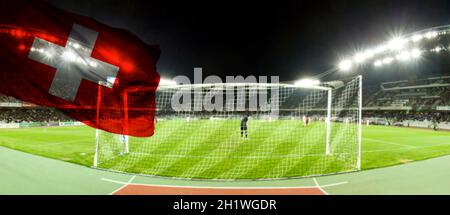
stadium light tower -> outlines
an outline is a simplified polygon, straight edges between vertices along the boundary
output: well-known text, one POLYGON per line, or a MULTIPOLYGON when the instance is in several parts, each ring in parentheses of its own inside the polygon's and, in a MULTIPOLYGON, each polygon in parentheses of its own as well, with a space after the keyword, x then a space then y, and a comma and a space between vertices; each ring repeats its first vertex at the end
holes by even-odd
POLYGON ((320 79, 336 72, 346 72, 358 67, 370 65, 376 68, 388 65, 395 62, 399 62, 406 63, 412 60, 416 60, 426 53, 439 53, 445 51, 450 51, 450 44, 442 44, 440 38, 447 35, 450 35, 450 25, 439 26, 425 29, 412 33, 397 37, 392 38, 386 42, 379 45, 354 54, 340 61, 336 66, 325 71, 313 77, 315 79, 320 79), (428 48, 423 44, 428 43, 439 43, 433 48, 428 48))
MULTIPOLYGON (((402 36, 392 38, 389 41, 377 46, 355 54, 351 57, 338 63, 336 71, 347 71, 357 66, 363 66, 367 63, 371 64, 375 67, 379 67, 396 62, 406 62, 421 57, 423 53, 430 52, 437 53, 447 49, 442 47, 447 47, 449 44, 441 44, 432 49, 427 49, 424 45, 427 41, 439 43, 440 42, 439 38, 445 35, 450 35, 450 25, 445 25, 443 26, 439 26, 426 29, 402 36)), ((331 73, 328 71, 323 74, 327 75, 331 73)))
POLYGON ((339 69, 343 71, 347 71, 351 69, 353 65, 353 62, 351 60, 345 59, 347 60, 343 60, 339 63, 338 67, 339 65, 339 69))

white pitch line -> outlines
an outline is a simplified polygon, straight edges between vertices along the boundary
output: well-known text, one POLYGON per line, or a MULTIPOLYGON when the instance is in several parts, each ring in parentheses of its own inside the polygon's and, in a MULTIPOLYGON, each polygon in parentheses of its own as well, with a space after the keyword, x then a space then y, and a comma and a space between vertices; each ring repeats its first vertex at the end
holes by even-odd
POLYGON ((344 181, 344 182, 333 183, 331 184, 321 185, 322 188, 336 186, 346 184, 348 183, 348 181, 344 181))
POLYGON ((364 139, 376 142, 381 143, 389 144, 399 146, 410 148, 418 148, 415 146, 402 144, 395 142, 380 140, 369 138, 362 138, 364 139))
POLYGON ((110 180, 102 178, 102 180, 106 180, 105 181, 107 180, 111 182, 123 184, 123 185, 107 195, 112 195, 118 191, 122 189, 128 185, 131 184, 134 179, 135 179, 136 175, 134 175, 125 183, 119 181, 111 180, 110 180))
POLYGON ((91 138, 82 138, 84 139, 68 140, 64 141, 52 142, 47 142, 43 144, 39 145, 41 146, 45 146, 43 147, 49 146, 53 146, 57 145, 70 143, 74 143, 78 142, 93 139, 91 138))
MULTIPOLYGON (((245 187, 241 186, 235 187, 228 187, 208 186, 193 186, 173 185, 169 185, 153 184, 135 183, 131 183, 120 181, 110 179, 106 178, 101 178, 100 180, 106 181, 108 182, 120 184, 124 185, 128 185, 130 184, 134 185, 151 186, 160 187, 181 188, 191 188, 218 189, 286 189, 307 188, 317 188, 317 185, 313 186, 282 186, 276 187, 278 186, 264 187, 245 187)), ((342 182, 338 183, 325 185, 323 185, 328 187, 331 186, 336 186, 338 185, 348 183, 346 182, 342 182)))
POLYGON ((126 182, 114 180, 105 178, 101 178, 100 180, 101 180, 114 183, 121 184, 128 184, 126 182))
POLYGON ((323 189, 321 188, 323 187, 321 187, 316 179, 317 178, 313 178, 313 180, 317 188, 322 191, 325 195, 330 195, 323 189))

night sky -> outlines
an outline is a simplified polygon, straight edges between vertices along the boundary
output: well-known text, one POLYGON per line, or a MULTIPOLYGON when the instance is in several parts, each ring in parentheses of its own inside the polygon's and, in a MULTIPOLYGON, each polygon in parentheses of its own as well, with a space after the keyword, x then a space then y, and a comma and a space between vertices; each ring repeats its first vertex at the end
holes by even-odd
MULTIPOLYGON (((361 49, 370 47, 386 41, 394 35, 400 35, 435 26, 450 24, 450 1, 347 1, 343 0, 325 1, 253 1, 246 3, 242 1, 206 1, 202 2, 182 1, 151 1, 99 0, 80 1, 72 0, 49 0, 57 7, 94 18, 109 25, 126 29, 136 34, 146 42, 160 45, 162 52, 158 66, 158 70, 162 77, 171 77, 182 74, 192 76, 194 67, 203 67, 204 75, 213 74, 221 76, 232 75, 279 75, 282 82, 320 73, 334 66, 340 59, 361 49)), ((443 59, 427 59, 420 66, 401 68, 395 66, 379 71, 369 69, 342 74, 336 74, 333 79, 363 73, 367 80, 394 80, 444 74, 449 74, 448 57, 443 59)))

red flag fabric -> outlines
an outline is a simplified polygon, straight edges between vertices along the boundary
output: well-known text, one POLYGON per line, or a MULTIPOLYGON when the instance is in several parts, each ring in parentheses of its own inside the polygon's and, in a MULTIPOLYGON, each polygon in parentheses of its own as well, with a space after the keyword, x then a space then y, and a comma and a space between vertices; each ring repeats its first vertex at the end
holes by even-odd
POLYGON ((57 8, 45 2, 35 1, 16 0, 14 1, 0 1, 0 93, 28 102, 43 106, 57 108, 67 115, 90 126, 114 133, 143 137, 151 136, 154 132, 155 92, 159 83, 159 75, 156 71, 156 63, 160 54, 159 46, 150 46, 129 32, 102 24, 91 18, 71 13, 57 8))

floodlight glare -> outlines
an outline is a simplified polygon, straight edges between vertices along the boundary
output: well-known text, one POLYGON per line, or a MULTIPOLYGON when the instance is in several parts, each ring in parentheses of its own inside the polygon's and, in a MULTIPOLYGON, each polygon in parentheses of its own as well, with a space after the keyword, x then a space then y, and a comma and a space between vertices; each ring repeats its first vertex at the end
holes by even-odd
POLYGON ((404 51, 402 52, 396 56, 396 59, 399 60, 409 60, 411 56, 409 52, 408 51, 404 51))
POLYGON ((97 67, 97 63, 94 61, 89 61, 88 64, 92 67, 97 67))
POLYGON ((65 50, 62 55, 63 60, 67 61, 72 62, 77 60, 77 55, 71 50, 65 50))
POLYGON ((320 81, 319 80, 309 79, 304 79, 297 81, 293 84, 297 86, 302 86, 306 87, 311 86, 316 86, 320 84, 320 81))
POLYGON ((46 50, 45 49, 44 53, 47 58, 53 58, 55 51, 51 48, 50 48, 46 50))
POLYGON ((435 49, 436 52, 439 52, 443 49, 441 47, 437 46, 435 49))
POLYGON ((366 58, 367 58, 365 54, 366 53, 358 53, 353 57, 355 58, 353 58, 356 63, 363 63, 366 58))
POLYGON ((88 64, 85 59, 81 58, 82 57, 77 56, 74 61, 75 62, 79 63, 80 64, 87 65, 88 64))
POLYGON ((417 58, 421 56, 421 51, 418 49, 416 48, 411 51, 411 55, 413 58, 417 58))
POLYGON ((387 46, 381 46, 377 47, 374 51, 375 54, 378 54, 383 52, 387 50, 387 46))
POLYGON ((382 66, 383 62, 380 60, 378 60, 374 62, 374 66, 377 67, 382 66))
POLYGON ((44 53, 46 51, 42 48, 31 48, 31 51, 35 51, 40 53, 44 53))
POLYGON ((412 41, 414 42, 418 42, 423 39, 423 36, 419 34, 417 35, 412 36, 412 41))
POLYGON ((177 83, 175 81, 168 79, 161 78, 159 84, 160 85, 164 86, 173 85, 177 85, 177 83))
POLYGON ((430 32, 429 32, 424 36, 428 39, 431 39, 437 37, 438 33, 434 31, 430 32))
POLYGON ((352 66, 352 61, 350 60, 342 60, 339 64, 339 66, 338 64, 340 70, 345 71, 349 70, 352 66))
POLYGON ((393 50, 397 50, 402 48, 406 44, 407 40, 400 38, 395 38, 391 40, 388 44, 389 49, 393 50))
POLYGON ((75 42, 76 43, 72 43, 72 46, 76 49, 80 48, 80 44, 79 44, 75 42))
POLYGON ((364 52, 365 59, 366 58, 371 58, 375 55, 375 51, 373 50, 368 50, 364 52))
POLYGON ((356 63, 362 63, 366 60, 373 57, 375 55, 375 51, 373 50, 366 50, 368 51, 361 52, 356 54, 353 59, 356 63))
POLYGON ((391 57, 387 57, 382 60, 383 64, 387 64, 391 63, 394 59, 391 57))
POLYGON ((50 52, 46 51, 44 53, 47 58, 52 58, 53 56, 50 52))

